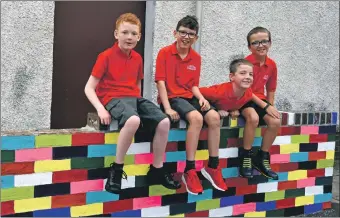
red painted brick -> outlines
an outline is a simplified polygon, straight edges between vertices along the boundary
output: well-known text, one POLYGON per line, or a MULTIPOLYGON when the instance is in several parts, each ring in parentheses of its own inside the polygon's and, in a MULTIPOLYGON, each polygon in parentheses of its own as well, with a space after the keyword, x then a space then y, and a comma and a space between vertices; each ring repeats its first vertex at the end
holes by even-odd
POLYGON ((332 206, 331 202, 324 202, 323 205, 323 209, 328 209, 332 207, 332 206))
POLYGON ((310 143, 326 142, 328 141, 328 135, 326 134, 311 134, 310 137, 310 143))
POLYGON ((72 146, 77 146, 93 144, 104 144, 105 142, 105 134, 103 133, 74 133, 72 136, 72 146))
POLYGON ((202 129, 200 133, 199 140, 208 140, 208 129, 202 129))
POLYGON ((88 175, 88 171, 83 169, 73 169, 75 170, 62 171, 54 172, 52 178, 53 183, 59 183, 70 182, 87 180, 88 175))
MULTIPOLYGON (((178 151, 178 143, 176 142, 168 142, 166 148, 166 152, 177 151, 178 151)), ((152 145, 151 148, 153 147, 152 145)))
POLYGON ((128 210, 132 210, 133 208, 133 199, 125 199, 127 200, 123 200, 108 202, 104 202, 103 211, 104 215, 105 214, 122 211, 128 210))
POLYGON ((232 177, 234 178, 229 178, 225 179, 225 181, 228 187, 243 187, 248 185, 248 179, 246 178, 236 177, 232 177))
POLYGON ((270 164, 271 167, 274 172, 279 172, 280 168, 280 164, 270 164))
POLYGON ((86 203, 86 193, 77 193, 79 194, 74 194, 62 195, 52 196, 52 208, 68 207, 72 206, 76 206, 85 205, 86 203))
POLYGON ((293 207, 295 207, 295 198, 290 198, 286 199, 278 200, 276 203, 276 208, 279 209, 293 207))
POLYGON ((323 177, 325 174, 325 169, 315 169, 311 170, 307 170, 307 177, 323 177))
POLYGON ((1 164, 1 174, 2 176, 7 175, 12 175, 29 174, 34 173, 34 162, 22 162, 18 163, 5 163, 1 164))
POLYGON ((309 161, 313 161, 323 159, 327 158, 326 157, 326 151, 321 151, 317 152, 309 152, 308 155, 308 159, 309 161))
POLYGON ((247 186, 237 187, 236 190, 236 195, 240 195, 251 194, 256 193, 257 189, 257 185, 249 185, 247 186))
POLYGON ((292 189, 296 189, 297 187, 297 182, 296 180, 294 181, 287 181, 279 182, 278 185, 278 190, 283 190, 292 189))
POLYGON ((298 169, 298 163, 285 163, 283 164, 279 164, 279 172, 286 172, 293 171, 298 169))
POLYGON ((276 145, 272 146, 271 145, 269 152, 271 155, 276 154, 280 154, 280 146, 276 145))
POLYGON ((13 214, 15 213, 14 208, 14 201, 8 201, 6 202, 1 202, 1 214, 2 216, 7 215, 13 214))
POLYGON ((234 147, 241 147, 243 144, 243 139, 241 138, 228 138, 227 141, 227 148, 234 147))
POLYGON ((196 212, 185 214, 185 217, 209 217, 209 211, 200 211, 196 212))
POLYGON ((281 134, 282 136, 287 135, 299 135, 300 133, 300 129, 302 128, 298 127, 281 127, 281 134))

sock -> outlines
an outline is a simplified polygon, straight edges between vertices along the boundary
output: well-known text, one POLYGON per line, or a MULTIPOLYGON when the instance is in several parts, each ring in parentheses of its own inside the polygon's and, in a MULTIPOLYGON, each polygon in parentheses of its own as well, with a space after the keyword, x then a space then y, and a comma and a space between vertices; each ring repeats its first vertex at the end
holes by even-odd
POLYGON ((186 160, 186 167, 184 172, 186 172, 192 169, 195 169, 195 161, 186 160))
POLYGON ((151 163, 150 168, 151 169, 157 171, 163 169, 163 166, 159 168, 154 167, 151 163))
POLYGON ((217 156, 215 157, 209 156, 208 167, 210 168, 217 169, 217 168, 219 164, 219 157, 217 156))
POLYGON ((113 166, 114 169, 121 170, 123 169, 124 164, 122 164, 114 163, 113 166))

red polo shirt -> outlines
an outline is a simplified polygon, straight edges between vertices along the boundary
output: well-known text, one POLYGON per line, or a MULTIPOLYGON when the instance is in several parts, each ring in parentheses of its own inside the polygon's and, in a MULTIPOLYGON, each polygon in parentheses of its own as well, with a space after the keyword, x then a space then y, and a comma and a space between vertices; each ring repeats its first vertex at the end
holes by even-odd
POLYGON ((220 110, 231 111, 240 109, 240 108, 252 99, 252 91, 250 88, 246 89, 244 95, 240 98, 236 97, 233 89, 232 82, 227 82, 225 83, 219 84, 208 87, 201 87, 200 90, 201 94, 210 102, 215 104, 218 110, 220 110))
MULTIPOLYGON (((156 66, 155 81, 165 81, 168 97, 169 99, 177 97, 189 98, 193 98, 192 87, 194 86, 198 86, 199 84, 201 65, 201 56, 195 51, 191 48, 185 59, 181 59, 178 53, 176 46, 177 42, 172 44, 161 49, 158 54, 156 62, 156 66)), ((160 100, 158 96, 158 101, 160 104, 160 100)))
POLYGON ((275 62, 267 56, 265 62, 261 67, 260 63, 256 60, 254 55, 252 54, 248 56, 245 59, 249 61, 254 65, 253 68, 253 75, 254 79, 252 87, 251 87, 254 94, 261 99, 266 99, 265 90, 265 86, 267 92, 274 92, 276 91, 277 83, 277 67, 275 62))
POLYGON ((99 54, 98 58, 93 68, 91 75, 101 80, 100 81, 96 88, 96 93, 99 99, 104 106, 113 98, 128 97, 141 97, 140 90, 138 86, 138 80, 143 79, 143 62, 141 57, 136 51, 132 50, 129 56, 122 52, 117 43, 115 43, 112 47, 99 54))

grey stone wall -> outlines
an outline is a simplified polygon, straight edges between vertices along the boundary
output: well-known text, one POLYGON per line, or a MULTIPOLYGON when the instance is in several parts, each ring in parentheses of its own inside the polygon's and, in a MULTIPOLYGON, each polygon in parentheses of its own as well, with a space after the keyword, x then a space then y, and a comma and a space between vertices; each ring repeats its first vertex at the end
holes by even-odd
MULTIPOLYGON (((277 62, 278 70, 278 86, 276 98, 276 106, 281 110, 291 111, 314 110, 322 110, 339 111, 339 2, 286 2, 282 1, 278 2, 240 1, 235 2, 221 1, 203 1, 203 12, 201 23, 201 44, 202 68, 200 84, 204 86, 222 82, 228 80, 228 66, 232 58, 236 55, 248 56, 249 52, 247 46, 246 35, 254 26, 264 26, 272 32, 272 47, 269 55, 277 62)), ((154 36, 154 64, 159 48, 173 42, 172 32, 180 18, 187 14, 195 14, 195 2, 156 2, 156 18, 154 36)), ((155 100, 158 91, 154 88, 153 100, 155 100)))
POLYGON ((54 25, 54 2, 18 2, 2 1, 1 4, 1 130, 18 130, 39 129, 50 128, 50 123, 52 88, 53 47, 54 25))

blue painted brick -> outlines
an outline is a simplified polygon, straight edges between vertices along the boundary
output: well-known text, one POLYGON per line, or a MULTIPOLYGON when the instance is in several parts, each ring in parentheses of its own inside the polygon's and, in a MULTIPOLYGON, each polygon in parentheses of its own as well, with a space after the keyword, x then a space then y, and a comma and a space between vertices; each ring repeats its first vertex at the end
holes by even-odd
POLYGON ((2 189, 9 188, 13 188, 14 186, 14 176, 10 175, 8 176, 1 176, 1 187, 2 189))
POLYGON ((334 125, 338 124, 337 123, 337 117, 338 113, 336 112, 332 112, 332 122, 330 122, 334 125))
POLYGON ((306 205, 304 208, 304 214, 308 214, 313 213, 319 211, 321 211, 323 208, 322 203, 317 203, 319 204, 306 205))
POLYGON ((206 190, 203 190, 205 191, 201 194, 200 195, 196 195, 188 194, 188 203, 195 202, 203 200, 212 199, 212 190, 210 189, 206 190))
POLYGON ((255 136, 254 141, 252 146, 256 147, 260 147, 262 143, 262 137, 256 137, 255 136))
POLYGON ((113 217, 141 217, 141 210, 127 210, 129 211, 125 211, 113 213, 110 215, 113 217))
POLYGON ((2 136, 1 139, 2 150, 16 150, 23 149, 34 148, 35 146, 35 136, 2 136))
POLYGON ((238 177, 239 175, 238 168, 236 167, 232 167, 230 168, 223 168, 222 171, 223 178, 225 178, 238 177))
POLYGON ((270 201, 268 202, 257 202, 256 205, 256 211, 268 211, 276 209, 276 201, 270 201))
POLYGON ((179 151, 175 152, 166 152, 166 162, 173 162, 182 161, 186 160, 186 152, 184 151, 179 151))
POLYGON ((323 194, 315 195, 314 198, 314 204, 326 202, 328 202, 332 200, 332 193, 326 193, 328 194, 323 194))
POLYGON ((169 133, 168 140, 169 142, 176 141, 185 141, 186 139, 186 130, 170 130, 169 133))
POLYGON ((110 193, 105 191, 98 191, 96 192, 87 192, 86 195, 86 204, 98 203, 105 202, 114 201, 119 200, 119 195, 110 193))
POLYGON ((66 208, 58 208, 43 210, 34 211, 33 214, 34 217, 70 217, 70 208, 68 207, 66 208))
POLYGON ((244 200, 244 196, 243 195, 241 196, 234 196, 226 197, 222 197, 220 201, 220 207, 232 206, 233 205, 242 204, 245 202, 243 202, 244 200))
POLYGON ((278 174, 278 180, 268 179, 268 182, 275 182, 288 181, 288 172, 280 172, 276 173, 278 174))
POLYGON ((116 144, 108 144, 104 145, 89 145, 88 148, 88 157, 99 157, 112 156, 116 155, 116 144))
POLYGON ((290 162, 299 162, 308 161, 308 152, 299 152, 297 153, 291 153, 290 156, 290 162))
POLYGON ((239 118, 238 116, 237 122, 237 126, 240 127, 244 127, 245 125, 245 119, 244 118, 240 116, 239 118))

